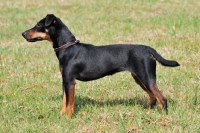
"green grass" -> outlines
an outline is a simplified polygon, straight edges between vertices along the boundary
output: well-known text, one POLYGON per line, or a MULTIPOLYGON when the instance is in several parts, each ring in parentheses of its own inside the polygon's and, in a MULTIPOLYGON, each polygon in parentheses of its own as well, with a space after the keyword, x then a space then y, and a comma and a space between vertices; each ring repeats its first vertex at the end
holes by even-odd
POLYGON ((25 0, 18 2, 14 0, 9 0, 0 2, 0 10, 1 14, 0 19, 0 87, 0 132, 4 133, 13 132, 25 133, 30 132, 42 132, 98 133, 103 132, 107 133, 144 132, 152 133, 171 132, 173 133, 182 132, 200 133, 200 32, 200 28, 199 24, 200 20, 200 3, 195 0, 182 1, 178 0, 160 1, 162 0, 118 0, 100 1, 88 0, 83 2, 82 0, 60 0, 56 1, 52 0, 30 1, 25 0), (97 45, 106 45, 112 43, 140 43, 148 45, 156 49, 164 58, 177 60, 181 65, 179 68, 168 68, 157 64, 157 84, 169 101, 169 115, 165 115, 157 105, 154 109, 147 109, 149 100, 148 95, 134 82, 129 72, 123 72, 94 81, 88 82, 81 82, 77 81, 76 90, 75 113, 70 120, 64 116, 60 117, 59 112, 61 108, 61 78, 58 65, 58 62, 51 46, 48 42, 29 43, 20 36, 23 31, 32 27, 42 18, 48 13, 52 13, 62 19, 63 21, 80 41, 97 45))

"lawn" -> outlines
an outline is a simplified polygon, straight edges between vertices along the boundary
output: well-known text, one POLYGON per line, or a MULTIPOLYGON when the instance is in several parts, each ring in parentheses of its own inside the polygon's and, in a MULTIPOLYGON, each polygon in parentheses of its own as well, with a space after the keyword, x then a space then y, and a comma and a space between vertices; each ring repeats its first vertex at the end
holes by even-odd
POLYGON ((60 0, 56 1, 52 0, 19 1, 13 0, 5 0, 0 2, 0 93, 0 132, 5 133, 20 133, 35 132, 40 133, 48 132, 57 133, 61 132, 70 133, 131 133, 135 132, 156 133, 178 133, 200 133, 200 22, 200 3, 196 0, 134 0, 113 0, 103 1, 88 0, 83 2, 82 0, 60 0), (175 68, 164 67, 157 63, 157 83, 159 88, 168 99, 169 112, 168 116, 160 109, 158 105, 153 109, 148 109, 149 96, 134 81, 129 72, 123 72, 97 80, 88 82, 83 82, 77 81, 76 87, 75 112, 71 119, 59 115, 62 103, 62 88, 58 62, 52 47, 47 41, 32 43, 26 41, 21 35, 22 32, 32 27, 41 19, 45 17, 49 13, 53 13, 63 21, 77 38, 82 42, 89 43, 96 45, 104 45, 120 43, 137 44, 144 44, 153 47, 165 58, 178 61, 182 66, 175 68))

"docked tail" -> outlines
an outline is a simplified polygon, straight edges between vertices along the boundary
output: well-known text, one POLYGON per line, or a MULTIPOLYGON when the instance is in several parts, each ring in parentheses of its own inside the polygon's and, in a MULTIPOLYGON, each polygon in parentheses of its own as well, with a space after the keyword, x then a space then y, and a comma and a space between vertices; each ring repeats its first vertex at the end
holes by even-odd
POLYGON ((169 60, 164 59, 163 57, 156 52, 156 50, 152 49, 149 51, 151 56, 163 65, 165 66, 174 67, 180 66, 180 65, 177 61, 169 60))

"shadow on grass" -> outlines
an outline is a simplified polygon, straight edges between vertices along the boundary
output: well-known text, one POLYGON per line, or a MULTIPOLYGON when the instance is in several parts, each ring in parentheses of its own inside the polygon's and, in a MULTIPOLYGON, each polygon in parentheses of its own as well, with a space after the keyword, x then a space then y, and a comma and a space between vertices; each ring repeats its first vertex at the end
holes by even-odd
POLYGON ((128 106, 140 105, 140 106, 144 108, 148 108, 148 103, 149 103, 148 99, 144 98, 137 97, 130 99, 121 99, 111 100, 101 101, 97 101, 97 100, 86 97, 80 96, 76 96, 75 99, 75 111, 76 113, 80 111, 82 107, 83 109, 84 107, 89 105, 90 106, 98 106, 96 107, 104 106, 111 107, 119 105, 128 106))
MULTIPOLYGON (((79 96, 75 96, 75 113, 77 113, 82 109, 86 107, 84 106, 89 106, 100 107, 104 106, 108 107, 112 107, 120 105, 125 106, 135 106, 139 105, 141 107, 145 109, 146 109, 150 106, 148 106, 149 100, 148 98, 140 97, 136 97, 129 99, 119 99, 100 101, 90 98, 86 96, 82 96, 78 95, 79 96)), ((168 100, 168 104, 170 105, 170 109, 171 111, 175 109, 176 109, 178 103, 179 102, 175 101, 169 97, 168 100)), ((62 100, 62 96, 60 94, 59 96, 55 96, 50 99, 52 100, 56 100, 60 101, 62 100)), ((158 106, 158 102, 157 105, 154 107, 158 106)), ((161 112, 160 108, 159 109, 161 112)))

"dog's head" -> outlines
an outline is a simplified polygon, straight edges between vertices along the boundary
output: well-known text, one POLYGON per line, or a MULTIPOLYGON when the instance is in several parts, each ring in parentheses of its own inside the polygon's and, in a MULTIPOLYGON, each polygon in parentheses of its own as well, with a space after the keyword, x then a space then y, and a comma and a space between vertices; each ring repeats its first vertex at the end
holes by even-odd
POLYGON ((27 41, 32 42, 40 41, 45 40, 49 40, 47 41, 52 42, 51 35, 55 34, 56 27, 58 18, 52 14, 48 14, 45 18, 41 19, 34 27, 22 33, 22 35, 27 41))

